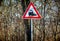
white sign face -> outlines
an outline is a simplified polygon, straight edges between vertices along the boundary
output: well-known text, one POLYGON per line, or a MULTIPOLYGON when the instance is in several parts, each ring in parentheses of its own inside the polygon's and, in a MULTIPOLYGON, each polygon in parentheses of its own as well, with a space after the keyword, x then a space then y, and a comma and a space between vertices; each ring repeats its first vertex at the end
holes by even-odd
POLYGON ((32 16, 33 17, 38 17, 38 16, 35 11, 33 7, 32 8, 32 4, 28 11, 26 15, 26 17, 32 16), (29 15, 29 13, 30 13, 30 14, 29 15))

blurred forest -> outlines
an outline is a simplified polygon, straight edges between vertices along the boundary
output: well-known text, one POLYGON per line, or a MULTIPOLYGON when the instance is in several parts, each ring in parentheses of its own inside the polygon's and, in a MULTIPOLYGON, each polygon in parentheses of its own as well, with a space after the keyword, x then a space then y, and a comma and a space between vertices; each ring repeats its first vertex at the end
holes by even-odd
MULTIPOLYGON (((27 40, 27 36, 26 31, 27 30, 26 26, 30 25, 30 20, 27 20, 22 19, 23 14, 28 5, 27 3, 29 3, 29 1, 27 0, 0 0, 0 41, 26 41, 27 40), (28 21, 28 23, 26 22, 27 21, 28 21), (29 24, 27 25, 25 24, 29 24)), ((42 16, 43 18, 38 20, 34 19, 36 20, 33 20, 33 41, 60 41, 60 0, 30 0, 31 3, 32 1, 33 2, 36 8, 42 16)))

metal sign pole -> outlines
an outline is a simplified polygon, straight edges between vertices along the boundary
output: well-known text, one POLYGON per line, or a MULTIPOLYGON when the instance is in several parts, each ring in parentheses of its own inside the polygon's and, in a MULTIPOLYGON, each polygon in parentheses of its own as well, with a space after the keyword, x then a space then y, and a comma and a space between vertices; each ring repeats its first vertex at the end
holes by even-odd
POLYGON ((31 18, 30 22, 30 26, 31 36, 31 41, 33 41, 33 20, 31 18))

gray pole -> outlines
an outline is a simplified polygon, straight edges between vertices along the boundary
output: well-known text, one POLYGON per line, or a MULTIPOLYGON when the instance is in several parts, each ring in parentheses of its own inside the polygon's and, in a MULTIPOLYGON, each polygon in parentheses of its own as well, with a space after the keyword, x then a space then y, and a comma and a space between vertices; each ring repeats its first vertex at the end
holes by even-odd
POLYGON ((31 32, 31 41, 33 41, 33 20, 31 18, 30 22, 31 32))

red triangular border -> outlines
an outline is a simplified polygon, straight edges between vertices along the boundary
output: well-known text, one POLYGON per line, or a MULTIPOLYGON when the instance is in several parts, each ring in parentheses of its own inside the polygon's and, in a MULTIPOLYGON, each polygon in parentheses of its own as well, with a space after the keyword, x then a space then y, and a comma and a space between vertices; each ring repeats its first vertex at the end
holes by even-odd
POLYGON ((25 12, 23 16, 21 17, 24 19, 34 19, 41 18, 41 15, 40 15, 32 2, 31 1, 29 5, 28 6, 28 7, 25 12), (39 16, 37 17, 31 17, 33 16, 25 17, 25 16, 27 13, 31 5, 33 6, 34 10, 35 10, 37 15, 39 16))

